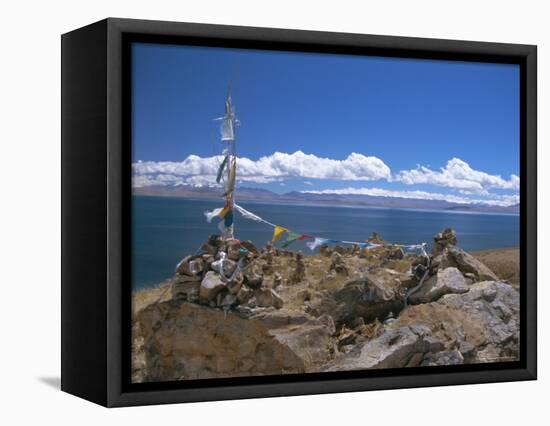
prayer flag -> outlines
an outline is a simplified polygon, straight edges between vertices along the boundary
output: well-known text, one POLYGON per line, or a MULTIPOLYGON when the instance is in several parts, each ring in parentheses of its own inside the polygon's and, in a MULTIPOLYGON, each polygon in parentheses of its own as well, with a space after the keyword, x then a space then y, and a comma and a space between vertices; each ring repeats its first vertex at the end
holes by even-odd
POLYGON ((208 222, 210 223, 215 216, 220 216, 221 211, 222 213, 223 208, 216 208, 215 210, 203 212, 208 222))
POLYGON ((233 224, 233 213, 232 209, 229 209, 227 213, 224 216, 224 225, 226 228, 232 226, 233 224))
POLYGON ((300 238, 302 235, 291 231, 289 232, 288 232, 286 240, 282 246, 284 248, 288 247, 291 244, 300 238))
POLYGON ((307 242, 306 245, 313 251, 318 247, 329 242, 331 240, 320 238, 314 238, 314 241, 310 242, 307 242))
POLYGON ((275 225, 273 234, 272 241, 278 241, 284 233, 288 232, 289 230, 283 227, 276 225, 275 225))
POLYGON ((229 213, 232 209, 227 205, 225 205, 218 214, 219 217, 224 218, 228 212, 229 213))

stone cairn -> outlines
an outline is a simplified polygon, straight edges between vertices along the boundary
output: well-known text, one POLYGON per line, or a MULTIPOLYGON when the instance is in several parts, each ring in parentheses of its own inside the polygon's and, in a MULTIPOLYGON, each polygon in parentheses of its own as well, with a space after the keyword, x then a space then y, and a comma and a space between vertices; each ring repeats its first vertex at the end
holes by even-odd
POLYGON ((342 254, 336 251, 334 251, 331 255, 331 260, 330 271, 333 271, 338 274, 348 275, 349 273, 348 269, 343 259, 342 254))
POLYGON ((294 284, 298 283, 304 279, 305 277, 306 272, 306 268, 303 257, 303 255, 300 251, 295 254, 295 267, 293 272, 291 276, 291 283, 294 284))
POLYGON ((445 228, 444 230, 438 233, 433 237, 434 243, 432 254, 436 256, 442 253, 447 247, 452 246, 457 246, 457 238, 456 231, 450 228, 445 228))
MULTIPOLYGON (((181 300, 227 310, 237 309, 241 307, 253 308, 258 307, 273 307, 279 310, 283 305, 283 300, 275 291, 264 283, 264 274, 273 273, 272 263, 275 249, 268 243, 265 249, 260 252, 251 241, 225 240, 220 235, 211 235, 201 247, 199 253, 184 258, 178 264, 171 284, 172 298, 176 300, 181 300)), ((298 265, 304 262, 297 259, 298 265)))

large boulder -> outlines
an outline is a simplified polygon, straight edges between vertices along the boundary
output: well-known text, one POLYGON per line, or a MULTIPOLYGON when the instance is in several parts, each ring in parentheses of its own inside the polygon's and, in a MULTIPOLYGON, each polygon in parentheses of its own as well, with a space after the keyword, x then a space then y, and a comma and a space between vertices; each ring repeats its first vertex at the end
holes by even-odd
POLYGON ((493 280, 498 280, 498 278, 494 272, 484 264, 473 256, 458 247, 453 247, 448 249, 448 253, 452 258, 458 269, 465 274, 469 273, 474 274, 478 281, 493 280))
POLYGON ((440 351, 444 346, 434 337, 428 327, 418 325, 387 329, 382 335, 357 346, 347 354, 337 358, 327 367, 325 371, 342 371, 366 369, 398 368, 419 366, 427 354, 440 351))
POLYGON ((399 286, 401 282, 397 279, 393 280, 383 280, 370 274, 368 274, 360 278, 348 282, 333 295, 338 307, 334 316, 337 322, 350 323, 358 317, 362 317, 367 322, 377 319, 383 320, 389 312, 397 312, 402 308, 404 300, 404 294, 399 286))
POLYGON ((434 335, 444 344, 447 351, 456 349, 460 351, 466 363, 510 361, 519 359, 519 293, 511 285, 497 281, 485 281, 471 285, 468 292, 461 294, 446 294, 434 302, 410 306, 403 311, 391 326, 396 328, 418 324, 423 324, 429 327, 434 335))
POLYGON ((469 287, 462 273, 456 267, 450 267, 443 269, 439 269, 436 275, 432 276, 424 283, 420 289, 409 296, 409 302, 413 304, 424 303, 428 303, 438 299, 445 294, 454 293, 464 293, 468 291, 469 287))
POLYGON ((136 360, 143 361, 134 368, 134 379, 141 382, 247 376, 254 375, 276 375, 290 373, 302 373, 318 370, 319 366, 330 360, 332 353, 330 330, 321 322, 306 314, 287 311, 274 311, 264 310, 259 314, 247 315, 223 311, 185 302, 170 301, 150 305, 138 313, 135 319, 136 331, 134 335, 136 360))
POLYGON ((265 311, 254 315, 250 318, 256 321, 260 321, 278 341, 287 346, 298 356, 303 360, 306 371, 313 371, 314 368, 324 364, 332 358, 333 354, 333 344, 330 336, 334 333, 334 324, 327 323, 323 318, 316 319, 308 314, 283 309, 275 311, 265 311))
POLYGON ((473 256, 458 247, 448 247, 432 259, 432 269, 441 269, 451 267, 455 267, 460 270, 463 274, 468 274, 474 277, 476 281, 493 280, 498 280, 497 275, 485 265, 473 256))

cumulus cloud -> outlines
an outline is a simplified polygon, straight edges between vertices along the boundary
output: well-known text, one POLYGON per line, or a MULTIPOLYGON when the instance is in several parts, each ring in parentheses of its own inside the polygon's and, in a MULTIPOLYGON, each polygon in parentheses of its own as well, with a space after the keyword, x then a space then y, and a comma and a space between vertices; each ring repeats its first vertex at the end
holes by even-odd
POLYGON ((401 171, 392 179, 409 185, 418 184, 428 184, 456 189, 465 194, 474 194, 487 195, 490 189, 502 189, 519 190, 519 177, 515 175, 511 175, 509 180, 504 179, 498 175, 493 175, 471 168, 469 164, 458 158, 453 158, 447 162, 446 166, 437 171, 424 166, 419 166, 416 169, 401 171))
POLYGON ((132 178, 132 186, 135 187, 160 186, 179 185, 183 184, 181 177, 173 175, 168 174, 150 175, 134 175, 132 178))
MULTIPOLYGON (((353 153, 343 160, 318 157, 314 155, 297 151, 291 154, 276 152, 269 156, 263 156, 257 160, 241 157, 237 159, 238 177, 241 182, 249 182, 266 183, 288 179, 301 178, 343 180, 356 181, 368 181, 382 179, 390 179, 391 175, 390 169, 383 161, 376 157, 353 153)), ((155 182, 161 185, 175 184, 167 182, 177 177, 178 184, 195 184, 194 180, 201 184, 213 183, 219 166, 223 160, 223 156, 203 157, 191 155, 181 162, 156 161, 139 161, 133 164, 134 177, 142 177, 146 176, 150 179, 134 179, 135 185, 146 186, 150 182, 155 182), (158 176, 166 176, 163 180, 157 179, 158 176)))
POLYGON ((301 191, 302 193, 321 194, 354 195, 363 195, 383 197, 394 197, 411 199, 434 200, 445 201, 460 204, 477 204, 481 203, 496 206, 510 206, 519 203, 519 195, 494 195, 486 199, 476 199, 450 194, 446 194, 423 191, 416 190, 412 191, 391 190, 380 188, 350 188, 315 190, 309 190, 301 191))
MULTIPOLYGON (((303 185, 313 186, 314 182, 306 179, 350 181, 368 181, 383 180, 411 185, 426 184, 449 188, 453 190, 452 194, 414 190, 394 190, 378 188, 354 188, 315 190, 302 191, 304 192, 322 194, 349 194, 447 201, 462 204, 481 203, 498 206, 507 206, 519 203, 519 176, 513 175, 507 180, 498 175, 493 175, 473 169, 469 164, 458 158, 453 158, 437 171, 423 165, 411 170, 403 170, 393 176, 389 168, 380 158, 353 153, 343 160, 320 157, 300 151, 291 154, 278 152, 253 160, 240 156, 237 161, 237 174, 239 183, 252 182, 262 184, 277 182, 282 186, 287 179, 303 179, 303 185), (516 193, 512 195, 495 194, 488 191, 493 189, 505 189, 516 193)), ((133 164, 133 187, 192 185, 196 187, 212 187, 219 186, 215 182, 218 169, 223 160, 223 156, 202 157, 191 155, 180 162, 158 161, 139 161, 133 164)))

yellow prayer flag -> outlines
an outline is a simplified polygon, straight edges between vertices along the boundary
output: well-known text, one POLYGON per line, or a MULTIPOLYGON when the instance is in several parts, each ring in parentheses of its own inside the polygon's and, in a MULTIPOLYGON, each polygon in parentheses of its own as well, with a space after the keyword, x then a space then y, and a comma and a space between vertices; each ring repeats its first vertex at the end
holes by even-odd
POLYGON ((272 240, 273 241, 278 241, 284 233, 288 232, 288 229, 285 228, 280 226, 276 225, 274 229, 272 240))
POLYGON ((231 209, 230 209, 227 205, 223 207, 223 208, 218 214, 219 217, 224 218, 225 216, 231 209))

